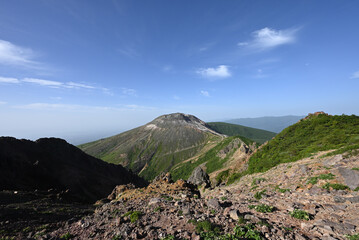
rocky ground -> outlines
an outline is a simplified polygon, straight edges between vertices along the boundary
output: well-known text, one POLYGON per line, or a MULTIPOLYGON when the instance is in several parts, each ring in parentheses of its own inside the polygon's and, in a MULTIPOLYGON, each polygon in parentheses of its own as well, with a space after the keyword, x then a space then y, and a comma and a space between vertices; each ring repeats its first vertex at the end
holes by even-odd
POLYGON ((31 232, 26 236, 30 239, 162 239, 301 239, 343 239, 359 237, 359 196, 358 192, 359 182, 359 157, 352 157, 339 155, 321 158, 322 153, 315 156, 292 163, 282 164, 264 173, 245 176, 238 182, 229 186, 222 186, 211 189, 198 188, 182 180, 172 183, 169 175, 162 175, 158 177, 146 188, 135 188, 131 185, 118 186, 108 198, 99 202, 100 206, 91 214, 76 221, 72 220, 55 231, 47 231, 41 236, 35 236, 31 232))
POLYGON ((11 239, 40 239, 47 233, 63 227, 67 224, 77 221, 83 217, 93 213, 95 209, 94 205, 77 203, 65 192, 61 191, 56 191, 51 189, 48 191, 0 191, 0 240, 11 239))

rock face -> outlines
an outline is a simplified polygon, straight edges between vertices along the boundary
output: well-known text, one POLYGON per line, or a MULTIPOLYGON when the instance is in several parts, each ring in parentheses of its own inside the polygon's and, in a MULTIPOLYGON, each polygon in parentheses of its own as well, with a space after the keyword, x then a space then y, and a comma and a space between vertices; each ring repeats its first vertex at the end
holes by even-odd
POLYGON ((353 170, 346 168, 338 168, 339 172, 343 178, 345 183, 349 188, 353 190, 359 187, 359 171, 355 170, 353 170))
POLYGON ((26 191, 54 189, 67 191, 71 196, 80 201, 93 202, 108 195, 116 185, 121 184, 133 183, 138 186, 145 186, 145 181, 131 173, 121 166, 107 163, 86 154, 74 146, 61 139, 51 138, 43 138, 36 141, 20 140, 9 137, 0 137, 0 190, 22 190, 26 191))
POLYGON ((190 183, 194 184, 198 186, 205 185, 206 187, 210 186, 210 182, 208 174, 203 170, 201 166, 197 166, 199 167, 195 168, 191 175, 188 179, 187 181, 190 183))

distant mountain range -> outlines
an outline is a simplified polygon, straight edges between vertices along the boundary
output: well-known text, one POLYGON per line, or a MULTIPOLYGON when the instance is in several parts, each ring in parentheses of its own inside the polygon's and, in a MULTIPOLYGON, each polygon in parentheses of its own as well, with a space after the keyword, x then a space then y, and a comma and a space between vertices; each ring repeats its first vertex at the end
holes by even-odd
POLYGON ((220 133, 224 134, 228 136, 241 136, 252 140, 260 144, 262 144, 267 141, 273 138, 276 134, 276 133, 260 129, 253 128, 240 125, 236 124, 232 124, 223 122, 211 122, 207 123, 210 128, 220 133))
POLYGON ((282 130, 291 125, 297 122, 301 119, 305 117, 306 116, 285 116, 273 117, 269 116, 269 117, 247 118, 242 118, 226 120, 224 122, 235 124, 237 124, 249 127, 261 129, 277 133, 281 132, 282 130))

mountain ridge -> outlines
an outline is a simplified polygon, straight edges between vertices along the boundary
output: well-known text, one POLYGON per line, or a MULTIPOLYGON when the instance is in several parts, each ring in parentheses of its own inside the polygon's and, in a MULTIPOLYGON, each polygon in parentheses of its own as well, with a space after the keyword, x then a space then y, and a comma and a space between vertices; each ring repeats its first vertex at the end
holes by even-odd
POLYGON ((249 127, 265 130, 277 133, 281 132, 282 130, 291 125, 297 122, 301 119, 305 117, 305 116, 286 115, 288 116, 269 116, 253 118, 241 118, 231 119, 223 121, 224 122, 230 123, 237 124, 249 127))

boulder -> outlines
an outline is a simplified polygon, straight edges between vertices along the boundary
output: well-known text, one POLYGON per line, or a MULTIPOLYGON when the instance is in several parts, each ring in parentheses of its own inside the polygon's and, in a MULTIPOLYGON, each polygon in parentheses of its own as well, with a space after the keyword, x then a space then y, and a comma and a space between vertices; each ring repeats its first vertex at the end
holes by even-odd
POLYGON ((339 168, 338 169, 340 174, 343 178, 345 183, 349 188, 353 190, 359 187, 359 171, 352 170, 347 168, 341 168, 343 167, 339 168))
POLYGON ((206 187, 208 187, 210 186, 210 182, 208 174, 199 166, 200 167, 195 168, 191 175, 188 179, 187 181, 190 183, 194 184, 199 186, 205 184, 206 187))

